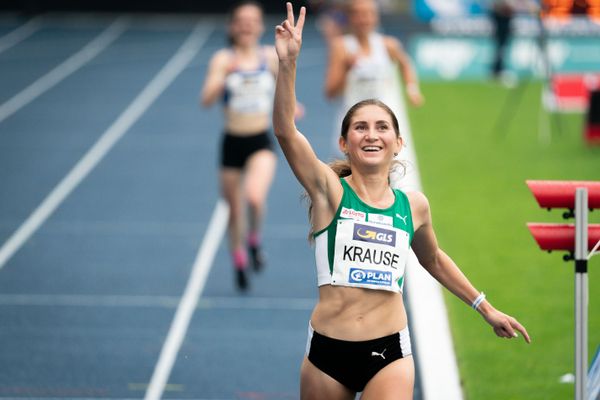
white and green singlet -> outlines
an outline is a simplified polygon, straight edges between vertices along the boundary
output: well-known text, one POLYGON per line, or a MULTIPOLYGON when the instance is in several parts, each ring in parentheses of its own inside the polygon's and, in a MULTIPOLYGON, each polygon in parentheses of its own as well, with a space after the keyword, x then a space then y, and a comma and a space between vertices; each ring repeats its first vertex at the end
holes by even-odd
POLYGON ((330 284, 335 285, 401 292, 403 288, 405 268, 414 231, 410 206, 406 194, 398 189, 392 189, 396 199, 390 208, 381 209, 370 206, 362 201, 346 181, 340 178, 343 189, 342 199, 331 223, 323 229, 314 233, 317 276, 318 286, 330 284))

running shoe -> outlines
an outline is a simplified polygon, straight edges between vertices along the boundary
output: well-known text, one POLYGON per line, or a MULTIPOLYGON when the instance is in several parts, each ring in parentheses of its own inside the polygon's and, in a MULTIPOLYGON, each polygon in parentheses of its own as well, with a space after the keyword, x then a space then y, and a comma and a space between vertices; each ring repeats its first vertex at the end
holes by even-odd
POLYGON ((252 265, 254 271, 259 272, 263 270, 266 263, 264 254, 260 246, 249 246, 249 253, 252 265))
POLYGON ((249 285, 246 270, 242 269, 236 269, 236 282, 237 288, 241 291, 245 291, 248 289, 249 285))

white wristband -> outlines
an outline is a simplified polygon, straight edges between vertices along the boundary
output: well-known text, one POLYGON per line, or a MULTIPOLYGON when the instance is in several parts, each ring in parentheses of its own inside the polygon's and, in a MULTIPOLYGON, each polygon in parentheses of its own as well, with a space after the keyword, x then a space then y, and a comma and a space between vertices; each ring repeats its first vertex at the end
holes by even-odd
POLYGON ((483 292, 481 292, 478 297, 474 300, 471 306, 474 310, 477 310, 481 303, 485 300, 486 296, 483 292))

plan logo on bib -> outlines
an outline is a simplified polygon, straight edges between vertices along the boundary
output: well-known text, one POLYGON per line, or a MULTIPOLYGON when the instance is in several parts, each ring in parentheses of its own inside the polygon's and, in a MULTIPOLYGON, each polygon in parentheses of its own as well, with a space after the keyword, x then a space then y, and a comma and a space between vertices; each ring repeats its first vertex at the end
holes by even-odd
POLYGON ((349 272, 349 277, 348 281, 351 283, 366 284, 386 286, 392 286, 392 273, 383 271, 373 270, 367 270, 356 268, 351 268, 349 272))
POLYGON ((394 247, 396 242, 396 232, 393 230, 383 228, 364 225, 358 223, 354 225, 353 240, 361 241, 380 244, 386 245, 394 247))

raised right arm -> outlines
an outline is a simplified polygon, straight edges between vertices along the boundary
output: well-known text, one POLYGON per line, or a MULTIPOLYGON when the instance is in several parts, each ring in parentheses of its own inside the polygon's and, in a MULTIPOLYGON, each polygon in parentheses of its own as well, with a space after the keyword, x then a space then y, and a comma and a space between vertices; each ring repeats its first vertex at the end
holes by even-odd
POLYGON ((291 3, 287 3, 288 18, 281 24, 276 27, 276 39, 275 43, 279 62, 275 93, 273 115, 273 129, 288 162, 294 173, 313 201, 328 198, 327 193, 328 181, 338 179, 331 169, 319 160, 307 139, 297 129, 294 122, 294 114, 296 106, 296 98, 295 89, 297 58, 300 51, 302 39, 302 30, 306 12, 304 7, 301 8, 297 24, 294 26, 294 17, 291 3))

